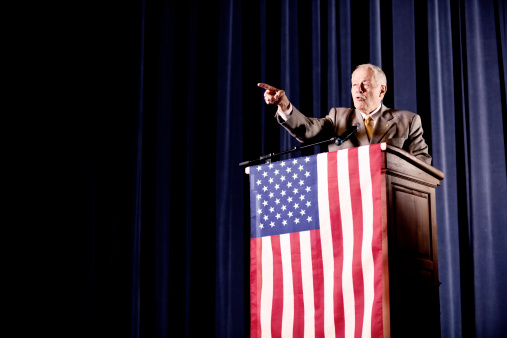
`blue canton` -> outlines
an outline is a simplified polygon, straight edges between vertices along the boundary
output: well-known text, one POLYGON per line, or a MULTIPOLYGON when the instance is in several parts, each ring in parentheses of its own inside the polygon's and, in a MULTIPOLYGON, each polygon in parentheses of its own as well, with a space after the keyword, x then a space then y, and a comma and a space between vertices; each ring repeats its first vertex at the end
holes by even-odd
POLYGON ((317 163, 317 155, 287 160, 250 167, 250 198, 251 220, 251 234, 252 238, 319 229, 317 163))

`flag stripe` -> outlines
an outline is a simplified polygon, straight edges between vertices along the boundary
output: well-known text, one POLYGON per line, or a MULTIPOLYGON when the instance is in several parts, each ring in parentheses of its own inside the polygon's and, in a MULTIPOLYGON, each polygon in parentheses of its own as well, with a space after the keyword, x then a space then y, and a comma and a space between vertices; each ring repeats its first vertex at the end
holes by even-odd
POLYGON ((353 222, 351 206, 348 167, 348 152, 338 152, 338 185, 340 193, 339 206, 341 214, 341 223, 349 226, 342 226, 343 240, 343 266, 342 281, 344 317, 344 337, 353 337, 355 324, 355 310, 354 305, 355 299, 353 281, 353 253, 354 245, 353 222))
POLYGON ((251 332, 250 336, 253 338, 261 338, 260 325, 260 301, 262 281, 262 265, 260 265, 261 259, 262 243, 261 239, 255 238, 250 239, 250 252, 251 262, 250 271, 251 307, 251 326, 250 330, 251 332))
POLYGON ((271 247, 271 237, 262 237, 262 280, 260 308, 261 316, 260 315, 261 323, 261 331, 262 337, 271 337, 271 319, 273 296, 273 255, 271 247))
POLYGON ((321 231, 314 230, 310 231, 311 243, 311 250, 313 273, 314 299, 315 307, 314 306, 315 318, 315 337, 323 337, 325 332, 324 313, 324 277, 323 265, 321 241, 321 231))
POLYGON ((354 298, 355 324, 354 336, 357 338, 362 336, 362 332, 364 313, 364 281, 362 261, 363 239, 363 220, 362 195, 359 175, 358 156, 358 148, 352 148, 348 153, 349 186, 350 192, 351 207, 353 222, 354 245, 353 250, 353 276, 354 298))
POLYGON ((364 284, 364 315, 362 331, 362 337, 366 338, 371 336, 371 321, 372 309, 374 298, 374 267, 372 247, 373 229, 373 213, 372 188, 371 173, 369 157, 369 148, 358 148, 358 166, 357 171, 360 175, 361 202, 362 206, 363 224, 362 223, 363 233, 363 244, 361 256, 362 260, 362 268, 364 284))
POLYGON ((335 263, 333 251, 333 237, 331 231, 331 213, 335 208, 329 208, 331 196, 336 196, 336 194, 330 194, 329 191, 337 191, 337 189, 333 189, 334 185, 332 179, 328 179, 328 170, 333 170, 328 168, 328 163, 332 163, 332 160, 327 161, 327 156, 332 157, 336 156, 336 153, 329 153, 329 155, 325 154, 318 155, 317 159, 318 175, 319 192, 318 196, 320 205, 319 212, 321 235, 321 244, 323 268, 324 298, 324 325, 326 337, 335 337, 334 308, 335 301, 334 297, 335 281, 335 263))
POLYGON ((299 233, 299 238, 301 261, 301 269, 299 273, 301 276, 301 290, 304 309, 303 318, 299 315, 295 316, 295 322, 294 332, 298 333, 302 332, 304 337, 315 337, 315 307, 314 284, 313 278, 315 274, 312 262, 312 254, 311 233, 316 231, 305 231, 299 233), (300 320, 304 323, 299 324, 295 323, 300 320))
POLYGON ((283 280, 283 294, 282 331, 282 337, 289 337, 293 336, 294 314, 294 295, 291 251, 291 234, 280 235, 280 250, 282 266, 283 280))
MULTIPOLYGON (((303 234, 308 233, 308 231, 304 231, 306 232, 292 233, 290 235, 291 249, 290 247, 293 281, 293 291, 294 305, 293 328, 294 336, 299 337, 303 336, 305 323, 305 310, 303 286, 302 266, 304 257, 301 248, 301 241, 304 241, 303 234)), ((311 271, 311 267, 306 266, 304 271, 311 271)))
POLYGON ((273 282, 272 287, 273 291, 272 302, 271 325, 271 331, 273 337, 280 337, 282 328, 283 302, 283 271, 281 254, 280 241, 280 235, 271 236, 271 242, 273 262, 272 261, 273 269, 273 282))
POLYGON ((374 263, 374 299, 372 308, 371 323, 371 337, 383 337, 383 309, 382 305, 383 297, 383 278, 382 273, 383 269, 382 232, 382 176, 380 175, 381 167, 381 155, 380 146, 368 147, 369 152, 370 170, 372 190, 373 216, 373 228, 372 251, 374 263))

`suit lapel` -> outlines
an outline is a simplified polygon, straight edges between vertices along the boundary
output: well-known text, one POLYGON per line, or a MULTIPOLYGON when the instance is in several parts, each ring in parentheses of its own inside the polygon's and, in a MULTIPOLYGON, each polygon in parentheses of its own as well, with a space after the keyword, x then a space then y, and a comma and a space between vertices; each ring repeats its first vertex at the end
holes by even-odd
POLYGON ((356 146, 361 146, 370 144, 368 138, 364 124, 364 121, 360 112, 354 109, 352 112, 352 115, 350 121, 350 126, 352 126, 356 124, 357 123, 360 127, 360 129, 355 135, 357 139, 357 143, 356 146))
POLYGON ((370 144, 374 144, 379 143, 382 139, 393 126, 393 116, 390 112, 390 109, 382 104, 382 109, 379 117, 375 125, 372 137, 370 144))

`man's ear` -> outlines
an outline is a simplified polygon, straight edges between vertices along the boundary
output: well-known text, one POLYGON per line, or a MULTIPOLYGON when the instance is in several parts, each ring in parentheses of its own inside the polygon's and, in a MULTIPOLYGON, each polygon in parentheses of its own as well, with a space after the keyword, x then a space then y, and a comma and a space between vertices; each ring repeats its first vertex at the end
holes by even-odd
POLYGON ((387 90, 387 86, 385 85, 381 85, 381 88, 380 97, 383 97, 385 94, 387 90))

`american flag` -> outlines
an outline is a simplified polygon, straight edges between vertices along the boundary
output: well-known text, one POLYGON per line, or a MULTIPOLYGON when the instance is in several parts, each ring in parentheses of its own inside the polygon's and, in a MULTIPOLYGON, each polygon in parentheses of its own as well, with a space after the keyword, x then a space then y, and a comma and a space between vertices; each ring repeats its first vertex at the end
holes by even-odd
POLYGON ((383 337, 382 299, 382 251, 381 146, 377 144, 250 167, 251 233, 251 337, 383 337))

